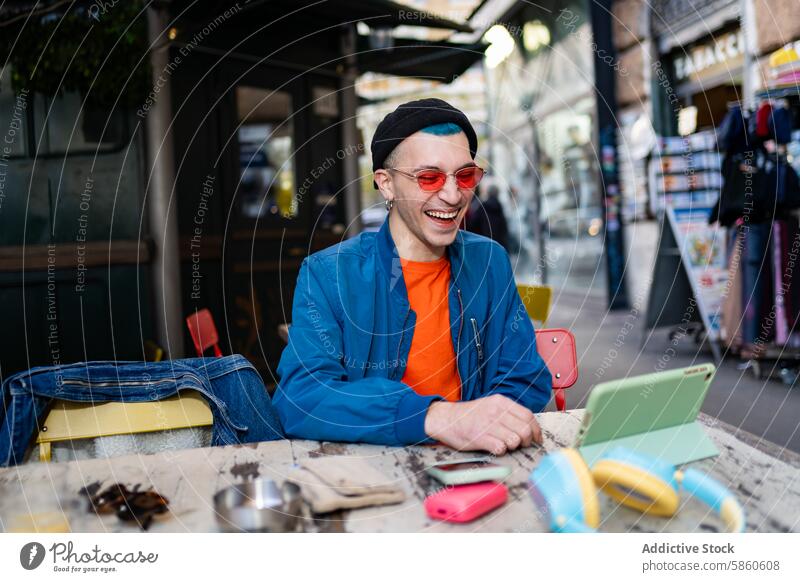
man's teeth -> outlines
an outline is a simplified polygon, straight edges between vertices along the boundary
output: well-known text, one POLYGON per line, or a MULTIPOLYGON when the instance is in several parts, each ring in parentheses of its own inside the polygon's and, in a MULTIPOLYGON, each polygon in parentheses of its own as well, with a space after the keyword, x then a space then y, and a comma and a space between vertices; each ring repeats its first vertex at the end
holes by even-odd
POLYGON ((441 219, 452 219, 456 217, 458 213, 457 211, 448 212, 432 211, 426 211, 425 213, 430 216, 441 219))

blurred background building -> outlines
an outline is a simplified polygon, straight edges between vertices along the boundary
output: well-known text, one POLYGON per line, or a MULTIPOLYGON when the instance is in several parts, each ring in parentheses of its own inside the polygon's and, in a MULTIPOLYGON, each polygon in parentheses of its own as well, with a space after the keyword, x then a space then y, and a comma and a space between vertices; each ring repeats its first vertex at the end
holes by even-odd
POLYGON ((0 80, 0 127, 11 144, 3 155, 0 206, 0 310, 8 332, 0 341, 0 376, 33 366, 84 360, 143 359, 147 341, 158 344, 173 358, 191 354, 191 344, 184 318, 205 307, 212 311, 225 351, 245 354, 270 382, 283 346, 277 327, 290 319, 294 280, 304 257, 360 230, 363 137, 356 124, 359 102, 355 90, 357 75, 371 73, 454 80, 483 56, 482 45, 455 52, 449 43, 394 33, 432 28, 472 33, 470 25, 386 0, 289 1, 236 3, 212 1, 133 2, 78 2, 11 1, 0 6, 2 69, 0 80))
MULTIPOLYGON (((518 280, 590 295, 607 308, 645 310, 653 290, 667 209, 677 202, 712 207, 722 187, 717 131, 734 101, 749 109, 768 99, 781 99, 797 119, 798 20, 794 0, 613 1, 429 0, 353 0, 248 2, 38 2, 18 0, 0 6, 4 70, 0 76, 0 129, 11 142, 0 158, 0 307, 6 327, 24 332, 0 335, 0 375, 55 361, 142 358, 145 341, 153 340, 175 358, 192 352, 183 318, 206 306, 213 312, 225 351, 245 354, 270 381, 283 345, 276 329, 289 320, 295 277, 305 255, 380 223, 386 216, 371 182, 368 145, 378 121, 401 102, 431 96, 442 97, 468 113, 479 133, 479 160, 491 171, 485 187, 497 187, 509 227, 509 246, 518 280), (684 154, 666 151, 674 143, 707 147, 703 167, 670 171, 684 154)), ((785 149, 790 163, 797 163, 800 145, 794 132, 785 149)), ((699 292, 689 274, 679 301, 699 292)))

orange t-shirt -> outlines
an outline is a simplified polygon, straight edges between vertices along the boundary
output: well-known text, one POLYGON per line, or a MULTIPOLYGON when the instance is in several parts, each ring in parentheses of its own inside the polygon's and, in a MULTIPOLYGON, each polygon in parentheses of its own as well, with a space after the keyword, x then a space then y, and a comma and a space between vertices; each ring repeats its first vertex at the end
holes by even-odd
POLYGON ((401 259, 402 270, 411 309, 416 312, 416 321, 406 369, 402 380, 420 395, 439 395, 450 401, 459 401, 461 396, 461 386, 450 328, 448 291, 450 279, 450 263, 446 256, 434 262, 420 262, 401 259))

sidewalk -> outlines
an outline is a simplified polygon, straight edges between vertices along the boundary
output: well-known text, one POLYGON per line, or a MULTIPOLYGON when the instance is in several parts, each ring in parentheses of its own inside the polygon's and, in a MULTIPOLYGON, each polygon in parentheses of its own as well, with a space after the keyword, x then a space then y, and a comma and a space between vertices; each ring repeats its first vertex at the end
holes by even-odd
MULTIPOLYGON (((565 327, 576 335, 580 377, 578 383, 567 391, 568 408, 582 407, 592 386, 603 381, 713 361, 710 350, 696 346, 693 338, 685 337, 674 342, 669 339, 669 328, 662 328, 643 334, 644 314, 634 309, 620 312, 607 312, 604 297, 556 288, 548 327, 565 327)), ((756 380, 751 372, 738 370, 739 359, 731 358, 722 362, 702 409, 706 413, 754 435, 800 453, 800 385, 788 386, 777 380, 756 380)), ((547 410, 555 409, 552 401, 547 410)))

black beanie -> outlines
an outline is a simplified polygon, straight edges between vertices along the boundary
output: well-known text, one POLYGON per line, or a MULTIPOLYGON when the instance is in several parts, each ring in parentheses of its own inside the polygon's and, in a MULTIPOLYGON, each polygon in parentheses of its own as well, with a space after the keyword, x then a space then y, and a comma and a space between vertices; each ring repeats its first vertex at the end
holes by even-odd
POLYGON ((371 143, 371 149, 373 165, 373 171, 383 168, 384 161, 396 146, 405 139, 418 131, 430 126, 445 123, 452 123, 457 125, 463 130, 467 137, 471 156, 475 157, 477 149, 477 135, 472 125, 464 113, 443 100, 434 98, 430 98, 403 103, 394 111, 385 116, 377 127, 371 143))

